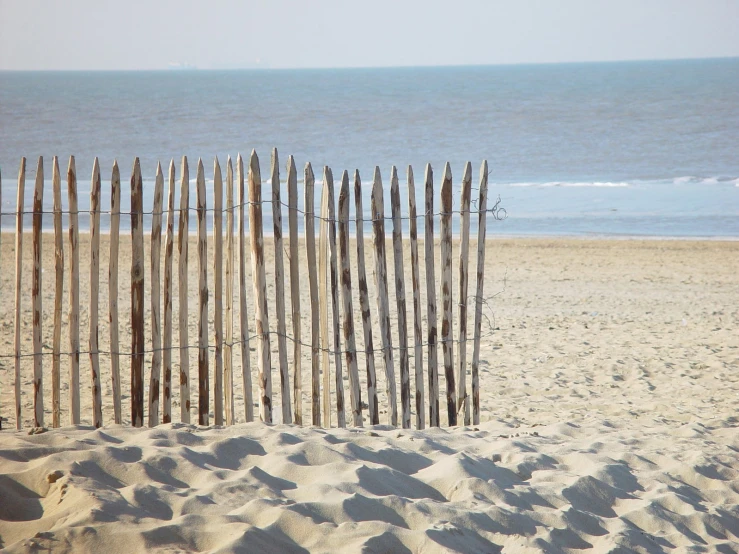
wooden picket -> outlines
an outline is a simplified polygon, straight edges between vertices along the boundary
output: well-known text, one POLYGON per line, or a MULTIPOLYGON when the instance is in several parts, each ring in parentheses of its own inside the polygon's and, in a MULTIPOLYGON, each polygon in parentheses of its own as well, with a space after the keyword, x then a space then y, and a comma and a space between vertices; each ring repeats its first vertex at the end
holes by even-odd
POLYGON ((425 413, 424 390, 422 321, 421 310, 419 263, 417 237, 417 215, 414 177, 412 168, 409 164, 407 172, 407 185, 409 204, 409 226, 411 257, 411 270, 414 320, 413 324, 414 334, 414 372, 416 388, 415 400, 416 418, 416 428, 420 430, 425 429, 425 413))
POLYGON ((198 337, 198 421, 199 425, 209 425, 209 355, 208 332, 208 308, 209 294, 207 276, 207 257, 206 200, 205 179, 202 159, 198 159, 196 182, 198 257, 199 278, 198 283, 198 306, 199 310, 198 337))
POLYGON ((427 341, 428 363, 429 393, 429 425, 439 427, 440 421, 438 366, 437 329, 437 310, 435 276, 434 229, 433 209, 434 205, 433 190, 433 171, 431 165, 427 164, 425 174, 425 255, 427 302, 427 341))
POLYGON ((152 355, 149 391, 149 403, 148 424, 150 428, 159 424, 159 408, 162 359, 161 308, 160 282, 161 252, 162 209, 163 203, 163 176, 161 163, 157 163, 155 179, 154 196, 152 212, 152 228, 150 244, 150 275, 152 355))
POLYGON ((93 426, 97 428, 103 426, 102 411, 102 400, 99 355, 99 325, 98 321, 99 295, 100 236, 101 180, 98 158, 94 159, 90 198, 90 236, 91 242, 90 265, 90 292, 89 315, 89 339, 88 346, 91 372, 92 412, 93 426))
POLYGON ((240 153, 237 158, 237 175, 239 191, 239 221, 238 225, 239 241, 239 301, 242 384, 244 392, 245 414, 246 423, 254 420, 252 380, 250 360, 250 343, 248 329, 248 321, 246 291, 246 257, 245 234, 245 219, 246 205, 243 158, 240 153))
POLYGON ((298 240, 297 171, 293 156, 289 155, 287 166, 288 204, 289 208, 288 217, 290 243, 289 248, 291 297, 293 344, 293 370, 294 420, 297 425, 302 425, 303 419, 302 412, 302 383, 301 360, 301 322, 299 261, 298 252, 298 240))
POLYGON ((314 174, 310 163, 306 163, 304 174, 304 221, 306 242, 307 267, 309 274, 309 288, 311 312, 311 411, 312 425, 319 426, 321 422, 320 411, 320 355, 319 302, 318 279, 316 271, 316 262, 314 196, 314 174))
POLYGON ((470 425, 470 412, 466 386, 467 359, 466 354, 467 330, 468 265, 469 245, 470 204, 471 200, 471 165, 468 161, 465 167, 462 181, 460 213, 460 238, 459 269, 458 324, 459 328, 458 351, 457 396, 456 408, 458 417, 464 411, 464 425, 470 425))
POLYGON ((67 174, 69 221, 70 265, 70 285, 68 323, 68 330, 70 347, 69 386, 69 424, 76 425, 80 423, 80 383, 79 372, 80 350, 79 325, 80 302, 79 281, 79 240, 76 165, 74 156, 70 156, 67 174))
POLYGON ((214 365, 214 421, 216 425, 223 425, 223 337, 223 258, 222 249, 223 227, 222 216, 223 209, 222 174, 218 158, 214 162, 214 175, 213 179, 214 187, 213 229, 214 241, 214 283, 213 287, 214 299, 214 365))
POLYGON ((17 194, 16 233, 15 301, 14 342, 15 366, 15 372, 14 376, 16 429, 20 430, 22 425, 21 418, 21 323, 22 260, 23 226, 25 188, 26 159, 24 156, 21 160, 18 177, 17 194))
POLYGON ((452 323, 453 319, 452 282, 452 228, 451 224, 452 214, 452 176, 450 166, 446 163, 444 170, 441 192, 441 222, 440 226, 441 242, 441 264, 442 284, 441 288, 442 296, 442 345, 446 382, 446 393, 448 420, 449 426, 457 426, 456 412, 455 381, 453 357, 453 330, 452 323))
POLYGON ((55 429, 61 425, 61 343, 64 266, 63 231, 61 192, 61 178, 57 156, 53 157, 53 206, 55 249, 55 287, 54 314, 52 346, 53 353, 52 364, 52 424, 55 429))
POLYGON ((114 161, 111 179, 111 208, 110 231, 110 252, 108 277, 109 289, 109 330, 111 357, 110 355, 114 414, 114 423, 118 424, 122 423, 119 341, 118 287, 118 261, 120 217, 120 171, 117 161, 114 161))
POLYGON ((143 185, 139 158, 135 158, 131 180, 131 225, 132 247, 131 290, 131 328, 132 332, 131 365, 131 421, 133 426, 138 427, 143 426, 144 418, 144 373, 145 331, 144 288, 145 284, 144 267, 143 208, 143 185))
MULTIPOLYGON (((34 193, 32 226, 33 234, 33 268, 32 281, 33 345, 34 353, 40 353, 42 348, 42 269, 41 265, 42 247, 43 207, 43 191, 44 181, 43 158, 39 157, 37 167, 34 193)), ((43 384, 43 356, 34 354, 33 361, 34 374, 33 381, 34 393, 33 397, 34 413, 34 427, 44 427, 43 384)))
POLYGON ((234 397, 233 374, 233 342, 234 338, 233 321, 233 312, 234 292, 233 288, 234 272, 234 225, 233 214, 234 206, 233 199, 234 185, 233 164, 230 156, 228 156, 227 163, 226 192, 226 253, 225 276, 225 339, 223 364, 224 362, 224 398, 225 420, 226 425, 234 425, 234 397))
POLYGON ((169 168, 168 189, 167 196, 167 213, 165 247, 164 276, 164 292, 163 339, 162 366, 164 375, 163 386, 163 398, 162 423, 168 423, 172 422, 171 413, 172 381, 172 349, 173 321, 172 317, 173 303, 172 290, 174 217, 175 183, 175 169, 174 160, 170 160, 169 168))
POLYGON ((188 262, 189 208, 189 167, 187 157, 183 155, 181 163, 181 187, 178 234, 178 269, 179 345, 180 371, 179 375, 180 391, 180 400, 181 422, 190 424, 190 415, 191 405, 189 379, 188 318, 188 262))
POLYGON ((487 202, 488 176, 488 168, 487 161, 483 161, 480 168, 480 176, 479 197, 477 209, 479 213, 478 238, 477 278, 475 300, 474 337, 472 369, 473 424, 478 425, 480 421, 479 361, 482 318, 482 312, 484 281, 486 228, 487 202))

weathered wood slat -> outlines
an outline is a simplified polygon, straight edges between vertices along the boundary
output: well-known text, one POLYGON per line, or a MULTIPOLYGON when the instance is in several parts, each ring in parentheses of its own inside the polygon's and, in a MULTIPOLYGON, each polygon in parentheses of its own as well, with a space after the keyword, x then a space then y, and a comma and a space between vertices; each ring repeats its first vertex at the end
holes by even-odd
POLYGON ((396 166, 392 166, 391 173, 391 209, 393 225, 393 244, 395 279, 396 305, 398 322, 401 392, 401 419, 403 428, 410 428, 411 420, 409 359, 407 329, 407 315, 404 278, 403 248, 402 225, 400 203, 399 185, 396 166))
POLYGON ((180 390, 180 400, 181 422, 190 424, 190 415, 191 405, 189 381, 189 356, 188 333, 188 255, 189 213, 189 169, 187 157, 183 155, 181 163, 181 188, 178 233, 178 295, 179 315, 178 328, 180 368, 179 376, 180 390))
POLYGON ((389 425, 397 426, 398 422, 397 407, 397 399, 390 320, 387 275, 387 266, 385 252, 385 241, 383 189, 379 167, 375 167, 371 200, 371 210, 373 225, 373 234, 375 257, 375 277, 377 294, 378 314, 380 326, 386 381, 386 391, 388 402, 389 425))
POLYGON ((207 215, 205 181, 202 159, 198 160, 196 181, 198 237, 198 257, 199 279, 198 289, 199 311, 198 338, 198 425, 209 425, 209 356, 208 333, 208 309, 209 293, 207 281, 207 232, 206 223, 207 215))
POLYGON ((326 166, 324 170, 324 186, 327 186, 328 210, 328 220, 330 260, 330 278, 332 309, 333 347, 334 354, 336 391, 337 421, 338 426, 342 428, 346 426, 344 403, 343 374, 342 368, 340 334, 339 311, 339 299, 337 237, 336 214, 333 177, 331 169, 326 166))
POLYGON ((447 389, 446 394, 447 403, 448 421, 449 426, 457 426, 456 407, 456 395, 453 355, 453 323, 452 282, 452 232, 451 228, 452 210, 452 175, 448 161, 444 169, 441 193, 441 222, 440 226, 441 240, 441 256, 440 260, 442 280, 441 290, 442 294, 442 324, 441 337, 447 389))
POLYGON ((317 426, 321 425, 320 408, 320 355, 319 304, 318 281, 316 269, 315 220, 314 174, 310 163, 307 163, 304 170, 304 215, 304 220, 306 240, 307 266, 309 277, 309 285, 311 312, 311 409, 312 425, 317 426))
POLYGON ((369 298, 366 272, 363 227, 363 216, 361 181, 358 170, 355 170, 354 179, 355 213, 356 220, 357 264, 360 305, 362 316, 367 382, 369 420, 371 425, 379 425, 379 412, 377 392, 377 387, 372 330, 371 312, 369 298))
POLYGON ((256 302, 255 317, 255 323, 257 339, 258 371, 260 394, 259 404, 260 410, 260 418, 267 423, 272 423, 272 389, 270 335, 265 271, 262 208, 262 189, 261 176, 258 157, 253 149, 250 158, 249 173, 248 177, 249 189, 250 240, 251 244, 252 272, 255 298, 256 302))
POLYGON ((62 311, 64 272, 64 259, 61 190, 61 178, 57 156, 53 157, 53 176, 52 180, 53 192, 53 211, 55 246, 55 286, 54 309, 54 324, 52 342, 52 426, 57 429, 61 424, 61 399, 60 395, 61 383, 61 347, 62 311))
POLYGON ((477 278, 475 299, 474 342, 472 364, 472 387, 473 409, 473 425, 479 425, 480 419, 479 362, 483 296, 484 283, 486 226, 488 178, 488 168, 487 161, 483 161, 480 170, 480 181, 478 206, 479 214, 478 239, 477 278))
POLYGON ((425 412, 424 389, 422 320, 421 309, 419 263, 417 236, 417 213, 413 169, 409 164, 407 172, 407 181, 409 205, 409 226, 411 257, 411 265, 413 300, 414 326, 414 363, 416 392, 415 396, 416 428, 421 430, 425 428, 425 412))
POLYGON ((109 329, 111 358, 110 356, 114 414, 114 423, 122 424, 121 390, 119 344, 118 281, 118 260, 119 244, 120 214, 120 170, 116 159, 113 164, 111 180, 111 209, 110 232, 110 251, 108 277, 109 299, 109 329))
POLYGON ((102 409, 102 399, 99 354, 99 288, 100 254, 100 222, 101 200, 101 180, 98 157, 96 157, 93 164, 90 199, 90 236, 91 240, 90 261, 90 292, 89 315, 89 340, 88 345, 91 375, 92 415, 93 426, 97 428, 103 426, 102 409))
POLYGON ((353 425, 357 427, 363 427, 361 400, 361 391, 357 363, 356 344, 354 334, 354 328, 351 283, 351 275, 349 249, 349 178, 346 169, 343 173, 338 205, 339 239, 339 247, 341 266, 341 282, 344 338, 346 347, 345 356, 350 386, 350 400, 352 413, 353 425))
POLYGON ((68 323, 70 347, 69 390, 69 423, 75 425, 80 423, 80 392, 79 369, 80 351, 79 320, 80 308, 79 285, 80 278, 79 271, 79 235, 77 186, 75 156, 70 156, 67 174, 69 221, 69 228, 68 233, 70 245, 70 283, 68 323))
POLYGON ((223 337, 223 238, 223 192, 222 173, 217 156, 214 162, 214 205, 213 216, 214 250, 214 331, 215 352, 214 359, 215 364, 214 371, 214 420, 216 425, 223 425, 223 337))
POLYGON ((427 327, 428 374, 429 384, 429 425, 439 427, 440 423, 439 395, 437 334, 437 301, 435 280, 434 229, 434 205, 433 172, 431 165, 427 164, 425 174, 425 256, 427 303, 427 327))
POLYGON ((14 378, 16 429, 20 430, 22 425, 21 400, 21 319, 22 261, 23 227, 26 163, 26 158, 22 156, 18 175, 15 250, 16 254, 15 276, 14 329, 14 335, 15 373, 14 378))
POLYGON ((234 203, 233 199, 234 185, 233 163, 230 156, 228 156, 227 165, 226 188, 226 252, 225 275, 225 333, 224 356, 224 398, 225 420, 226 425, 234 425, 234 397, 233 374, 233 350, 234 332, 233 328, 234 278, 234 203))
POLYGON ((151 264, 150 273, 151 278, 150 289, 151 316, 152 356, 149 391, 149 403, 148 424, 150 428, 159 425, 159 409, 162 355, 161 324, 161 278, 160 274, 161 260, 161 243, 163 192, 164 181, 161 163, 158 162, 156 171, 152 215, 152 228, 150 240, 150 260, 151 264))
POLYGON ((459 326, 458 333, 459 339, 457 385, 457 414, 464 412, 464 425, 470 425, 470 411, 469 400, 466 389, 467 358, 466 354, 467 330, 468 267, 469 249, 469 235, 471 192, 471 165, 468 161, 464 170, 461 193, 460 220, 459 284, 459 296, 458 301, 459 311, 458 322, 459 326))
POLYGON ((244 392, 245 412, 245 418, 248 423, 254 420, 252 379, 250 360, 250 342, 249 338, 246 290, 246 265, 245 226, 245 214, 247 202, 245 195, 243 159, 240 153, 237 158, 237 173, 239 192, 239 220, 238 224, 239 246, 239 303, 241 359, 242 379, 244 392))
POLYGON ((293 365, 294 422, 299 425, 303 425, 302 394, 301 347, 301 324, 299 260, 298 247, 298 206, 297 173, 294 158, 290 154, 287 164, 288 212, 289 235, 290 243, 289 248, 291 297, 293 344, 293 365))
POLYGON ((169 165, 167 203, 167 213, 165 247, 164 274, 164 292, 163 339, 162 364, 163 372, 163 398, 162 423, 166 424, 171 422, 172 370, 173 302, 172 280, 173 266, 174 205, 175 197, 175 169, 174 160, 171 160, 169 165))
POLYGON ((43 427, 44 423, 43 388, 42 315, 42 237, 43 215, 43 193, 44 181, 43 158, 39 156, 35 182, 32 225, 33 233, 33 267, 32 282, 33 344, 34 356, 33 360, 34 374, 33 382, 34 390, 34 427, 43 427))
POLYGON ((280 190, 279 161, 277 149, 272 150, 271 165, 272 203, 275 277, 275 292, 277 331, 278 357, 281 391, 281 406, 283 423, 292 423, 292 407, 290 399, 290 385, 287 356, 285 309, 283 245, 282 230, 282 210, 280 190))
POLYGON ((328 314, 328 292, 327 287, 328 261, 328 193, 324 169, 323 188, 322 186, 319 244, 318 283, 320 322, 321 352, 321 369, 323 376, 323 425, 326 429, 331 427, 329 349, 328 314))
POLYGON ((139 158, 135 158, 131 179, 131 225, 132 247, 131 290, 131 327, 132 331, 131 382, 131 419, 133 427, 142 427, 144 420, 144 382, 145 340, 145 316, 144 299, 145 293, 143 221, 143 189, 139 158))

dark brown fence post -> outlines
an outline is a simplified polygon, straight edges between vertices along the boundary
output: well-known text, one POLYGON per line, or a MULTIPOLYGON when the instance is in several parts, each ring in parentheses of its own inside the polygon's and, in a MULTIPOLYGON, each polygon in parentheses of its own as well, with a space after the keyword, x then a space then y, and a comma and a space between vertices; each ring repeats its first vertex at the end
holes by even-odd
POLYGON ((488 179, 488 168, 487 161, 483 161, 480 170, 480 186, 478 207, 479 213, 478 242, 477 283, 475 301, 474 340, 472 367, 473 425, 480 424, 480 405, 479 372, 480 337, 481 333, 483 292, 484 284, 486 225, 488 179))
POLYGON ((209 294, 207 280, 207 256, 206 201, 205 180, 202 159, 198 160, 196 183, 198 232, 198 258, 199 278, 198 293, 199 305, 198 345, 198 425, 209 425, 209 358, 208 335, 208 308, 209 294))
POLYGON ((214 240, 214 332, 215 351, 214 360, 215 364, 214 371, 214 421, 216 425, 223 425, 223 398, 223 317, 223 257, 222 253, 223 217, 222 171, 217 157, 214 162, 214 175, 213 179, 214 187, 213 228, 214 240))
POLYGON ((409 164, 407 172, 407 181, 409 205, 409 226, 411 257, 411 264, 413 299, 414 327, 414 361, 416 392, 415 397, 416 421, 416 428, 420 430, 425 428, 424 376, 423 369, 423 346, 420 289, 419 260, 417 238, 417 216, 414 177, 412 168, 409 164))
POLYGON ((149 392, 149 403, 148 426, 153 427, 159 424, 159 405, 162 358, 161 323, 161 299, 160 286, 162 209, 163 203, 163 175, 160 162, 158 162, 156 172, 152 216, 152 228, 150 242, 151 281, 150 285, 152 352, 152 357, 149 392))
POLYGON ((32 283, 33 345, 34 355, 33 359, 34 375, 33 383, 34 387, 34 427, 44 427, 43 389, 42 314, 42 241, 43 211, 43 192, 44 182, 43 159, 40 155, 38 162, 35 183, 32 226, 33 232, 33 268, 32 283))
POLYGON ((55 248, 55 288, 54 311, 54 326, 52 344, 53 355, 52 364, 52 409, 53 427, 58 428, 61 424, 61 400, 60 396, 61 374, 61 347, 62 311, 64 272, 64 260, 62 214, 61 193, 61 178, 57 156, 53 157, 53 201, 55 248))
POLYGON ((143 427, 144 415, 144 363, 145 341, 144 320, 145 316, 144 305, 144 270, 143 213, 143 189, 139 158, 135 158, 131 181, 131 223, 132 245, 131 298, 132 357, 131 362, 131 413, 132 425, 136 427, 143 427))
POLYGON ((428 328, 427 335, 429 394, 429 425, 439 427, 440 423, 437 338, 437 302, 435 277, 434 206, 433 173, 431 165, 427 164, 425 174, 425 256, 427 299, 427 322, 428 328))
POLYGON ((459 286, 459 296, 458 300, 459 312, 459 341, 457 387, 457 414, 464 412, 464 425, 470 425, 470 411, 469 400, 466 389, 467 358, 466 354, 467 330, 468 267, 469 249, 469 235, 471 192, 471 165, 468 161, 464 170, 461 193, 460 220, 459 286))
POLYGON ((69 416, 70 424, 75 425, 80 424, 80 392, 79 369, 80 348, 79 325, 80 302, 79 293, 79 249, 78 202, 75 157, 70 156, 67 174, 69 221, 70 263, 70 283, 68 324, 69 330, 70 352, 70 368, 69 401, 70 411, 69 416))
POLYGON ((164 274, 164 300, 162 364, 164 377, 163 384, 163 399, 162 422, 166 424, 171 422, 172 367, 172 344, 173 324, 172 315, 173 303, 172 290, 174 215, 175 183, 175 162, 171 160, 169 166, 169 172, 167 202, 167 213, 165 247, 164 274))
POLYGON ((181 163, 181 190, 178 233, 178 288, 179 319, 178 326, 180 369, 179 381, 180 385, 180 402, 181 422, 190 424, 190 413, 191 405, 189 381, 188 307, 188 268, 189 202, 189 169, 187 157, 183 155, 181 163))
POLYGON ((453 319, 452 296, 452 232, 451 228, 452 212, 452 176, 450 167, 448 162, 444 169, 441 193, 441 266, 442 284, 441 288, 442 294, 442 346, 444 361, 447 390, 446 395, 447 400, 448 422, 449 426, 457 426, 454 367, 453 358, 453 319))

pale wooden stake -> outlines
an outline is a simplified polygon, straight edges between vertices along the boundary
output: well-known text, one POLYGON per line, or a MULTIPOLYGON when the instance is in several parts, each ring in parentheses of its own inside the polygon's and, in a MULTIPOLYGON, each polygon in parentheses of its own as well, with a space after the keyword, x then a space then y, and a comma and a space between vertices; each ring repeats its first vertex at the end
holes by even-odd
POLYGON ((290 383, 288 369, 286 335, 285 308, 284 279, 283 245, 282 232, 282 209, 280 191, 279 162, 277 148, 272 150, 271 165, 272 203, 275 276, 275 285, 278 355, 281 390, 281 397, 282 419, 283 423, 292 423, 292 407, 290 399, 290 383))
POLYGON ((472 366, 473 425, 478 425, 480 421, 479 361, 483 295, 484 282, 486 226, 488 175, 488 165, 486 160, 481 163, 480 174, 480 189, 478 206, 479 214, 478 240, 477 281, 475 301, 474 342, 472 366))
POLYGON ((365 356, 367 379, 369 420, 371 425, 379 425, 379 409, 378 405, 376 373, 375 365, 371 315, 366 272, 363 229, 363 214, 361 182, 359 172, 355 169, 354 180, 357 252, 357 265, 360 305, 362 316, 365 356))
POLYGON ((135 158, 131 179, 131 226, 132 248, 131 289, 131 327, 132 331, 131 384, 131 419, 133 427, 142 427, 144 422, 144 388, 145 334, 145 309, 144 305, 145 287, 145 276, 143 226, 143 188, 139 157, 135 158))
POLYGON ((209 362, 208 339, 208 309, 209 293, 207 281, 207 253, 206 202, 205 180, 202 159, 198 160, 196 183, 197 204, 198 241, 199 295, 198 356, 198 425, 209 425, 209 362))
POLYGON ((33 383, 34 387, 34 427, 44 427, 43 386, 42 317, 42 243, 43 209, 43 190, 44 182, 43 159, 40 155, 38 162, 35 183, 32 224, 33 234, 33 271, 32 280, 33 344, 34 355, 33 359, 34 375, 33 383))
POLYGON ((224 397, 225 419, 226 425, 234 425, 234 398, 233 375, 233 312, 234 292, 233 288, 234 272, 234 225, 233 212, 234 208, 233 201, 234 184, 233 163, 229 154, 227 162, 226 193, 226 253, 225 276, 225 293, 226 297, 225 308, 225 333, 224 356, 224 397))
POLYGON ((363 427, 363 422, 361 402, 361 391, 358 372, 356 346, 354 334, 354 329, 351 284, 351 275, 349 249, 349 178, 346 169, 343 173, 338 206, 339 236, 339 248, 341 264, 341 282, 344 338, 346 347, 345 356, 350 385, 350 400, 354 426, 363 427))
POLYGON ((181 189, 178 234, 178 293, 179 315, 178 325, 180 369, 179 377, 180 391, 180 410, 182 423, 190 423, 191 401, 190 397, 189 376, 188 311, 188 263, 189 209, 189 169, 187 157, 183 155, 181 163, 181 189))
POLYGON ((437 302, 435 281, 434 228, 434 205, 433 172, 431 165, 427 164, 425 174, 425 257, 427 300, 427 323, 428 327, 427 336, 428 364, 429 394, 429 426, 440 427, 439 395, 437 334, 437 302))
POLYGON ((417 237, 417 213, 413 169, 409 164, 407 172, 407 179, 409 206, 409 225, 410 241, 414 323, 414 361, 416 392, 415 396, 416 428, 420 430, 425 429, 425 412, 424 389, 422 320, 421 309, 419 259, 417 237))
POLYGON ((237 158, 237 168, 239 192, 239 221, 238 225, 239 243, 239 301, 240 333, 242 380, 244 392, 245 412, 246 422, 252 422, 254 418, 252 380, 250 361, 250 343, 248 329, 248 321, 246 291, 246 257, 245 234, 245 214, 247 201, 245 195, 243 159, 240 153, 237 158))
POLYGON ((122 424, 121 391, 119 344, 118 282, 118 261, 120 217, 120 173, 117 159, 113 164, 111 180, 111 198, 110 251, 108 276, 109 296, 109 306, 111 365, 114 414, 114 423, 122 424))
POLYGON ((328 293, 327 289, 328 259, 328 195, 325 174, 325 170, 321 198, 320 233, 319 236, 319 265, 318 284, 320 320, 321 354, 321 368, 323 376, 323 424, 324 428, 330 428, 331 419, 330 398, 329 340, 328 335, 328 293))
POLYGON ((61 370, 61 353, 62 307, 64 275, 64 260, 62 214, 61 193, 61 178, 57 156, 53 157, 53 203, 55 242, 55 277, 54 326, 52 344, 53 355, 52 362, 52 409, 53 427, 58 428, 61 424, 61 403, 60 392, 61 370))
POLYGON ((26 162, 26 158, 22 156, 18 174, 17 197, 16 230, 15 305, 14 338, 15 368, 15 403, 16 429, 20 430, 22 425, 21 418, 21 319, 22 262, 23 228, 26 162))
POLYGON ((302 383, 301 360, 301 336, 300 279, 299 272, 300 264, 298 252, 298 231, 297 218, 298 208, 297 173, 294 158, 290 154, 287 164, 288 210, 288 219, 290 244, 289 249, 291 296, 293 343, 293 365, 294 422, 299 425, 303 425, 302 410, 302 383))
POLYGON ((160 286, 162 212, 163 200, 163 174, 160 161, 158 162, 156 171, 152 215, 152 228, 150 242, 151 282, 150 286, 152 351, 152 358, 149 391, 149 403, 148 424, 150 428, 159 424, 159 409, 160 387, 162 360, 161 319, 161 297, 160 286))
POLYGON ((373 224, 373 233, 375 257, 375 278, 377 294, 378 314, 380 326, 386 378, 386 391, 388 402, 389 423, 394 426, 398 425, 397 400, 390 320, 387 275, 387 266, 385 252, 384 208, 383 189, 379 167, 375 167, 371 203, 371 212, 373 224))
POLYGON ((69 220, 69 236, 71 260, 70 265, 70 287, 68 325, 69 331, 70 353, 69 416, 70 424, 75 425, 80 424, 80 387, 79 372, 80 350, 79 323, 80 306, 79 287, 80 276, 79 271, 79 249, 78 202, 75 157, 70 155, 67 175, 69 220))
POLYGON ((459 266, 459 296, 458 300, 459 312, 459 340, 457 386, 457 403, 456 407, 458 418, 460 413, 464 412, 464 425, 470 425, 470 413, 469 398, 466 391, 467 358, 466 356, 467 326, 468 267, 469 249, 469 236, 471 189, 471 165, 469 161, 465 166, 462 182, 460 216, 460 243, 459 266))
POLYGON ((453 357, 453 322, 452 293, 452 233, 451 229, 452 209, 452 176, 450 167, 447 161, 444 170, 441 192, 441 222, 440 226, 441 240, 441 256, 440 260, 442 280, 442 328, 441 332, 442 340, 442 347, 447 387, 446 395, 449 426, 457 426, 456 412, 455 381, 453 357))
POLYGON ((337 425, 342 428, 346 427, 344 404, 343 378, 341 356, 339 312, 339 297, 337 239, 337 232, 335 206, 334 183, 331 168, 324 166, 324 187, 327 187, 330 261, 330 279, 332 306, 333 340, 335 371, 337 418, 337 425))
POLYGON ((258 157, 253 149, 250 158, 248 181, 249 181, 250 231, 252 270, 254 293, 256 301, 255 318, 256 336, 257 334, 258 372, 260 395, 259 403, 260 411, 260 418, 267 423, 272 423, 272 389, 270 335, 264 257, 263 224, 262 215, 262 190, 261 175, 258 157))
POLYGON ((163 401, 162 420, 164 424, 171 423, 172 365, 172 345, 173 325, 172 312, 173 308, 172 285, 173 261, 174 208, 175 190, 175 169, 174 160, 171 160, 169 166, 167 212, 164 267, 164 304, 163 327, 163 341, 162 364, 164 376, 163 385, 163 401))
POLYGON ((306 240, 307 268, 309 275, 309 285, 311 312, 311 403, 312 425, 317 426, 321 425, 320 408, 320 346, 319 313, 318 280, 316 271, 315 220, 314 174, 310 163, 307 163, 304 170, 304 189, 305 196, 304 207, 304 219, 306 240))
POLYGON ((91 375, 92 413, 93 426, 97 428, 103 426, 102 411, 102 400, 99 355, 99 288, 100 256, 100 222, 101 200, 101 180, 98 157, 96 157, 93 164, 90 198, 90 287, 89 320, 89 338, 88 345, 91 375))
POLYGON ((214 419, 216 425, 223 425, 223 398, 223 277, 223 247, 222 243, 223 235, 223 192, 222 173, 219 162, 216 156, 214 163, 214 203, 213 218, 214 240, 214 338, 215 345, 214 392, 214 419))

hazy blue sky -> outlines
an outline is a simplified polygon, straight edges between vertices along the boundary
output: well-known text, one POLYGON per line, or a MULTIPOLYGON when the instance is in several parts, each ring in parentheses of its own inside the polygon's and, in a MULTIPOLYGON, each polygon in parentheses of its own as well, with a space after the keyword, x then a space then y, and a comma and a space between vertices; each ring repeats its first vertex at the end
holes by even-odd
POLYGON ((0 69, 163 69, 173 62, 188 63, 202 69, 264 66, 278 68, 488 64, 739 56, 739 1, 735 0, 411 0, 327 1, 283 0, 244 2, 233 0, 194 1, 98 0, 43 1, 38 0, 0 0, 0 69))

